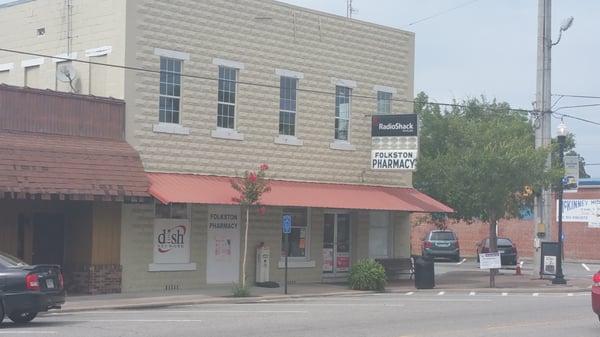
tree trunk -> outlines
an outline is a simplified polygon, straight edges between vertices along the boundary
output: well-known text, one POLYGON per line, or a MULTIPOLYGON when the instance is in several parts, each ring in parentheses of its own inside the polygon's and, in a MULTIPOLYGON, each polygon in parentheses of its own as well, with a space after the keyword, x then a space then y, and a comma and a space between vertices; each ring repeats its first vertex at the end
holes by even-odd
MULTIPOLYGON (((496 216, 492 214, 490 218, 489 237, 489 250, 492 254, 498 251, 497 246, 497 234, 496 236, 497 221, 496 216)), ((498 270, 496 269, 490 269, 490 288, 494 288, 496 287, 495 280, 495 276, 498 270)))
POLYGON ((249 216, 249 206, 247 206, 246 209, 246 221, 244 239, 244 249, 243 253, 242 270, 242 288, 246 288, 246 266, 247 254, 248 238, 249 216))

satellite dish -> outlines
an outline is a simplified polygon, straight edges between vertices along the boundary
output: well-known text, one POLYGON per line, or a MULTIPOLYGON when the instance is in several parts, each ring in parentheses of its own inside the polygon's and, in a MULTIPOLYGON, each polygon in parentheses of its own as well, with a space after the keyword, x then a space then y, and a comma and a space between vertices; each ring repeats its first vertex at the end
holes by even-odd
POLYGON ((78 78, 78 74, 76 69, 75 69, 71 63, 65 63, 67 64, 62 64, 58 67, 56 76, 59 81, 68 83, 72 83, 78 78))
POLYGON ((78 87, 78 75, 77 71, 71 63, 65 63, 58 65, 57 72, 56 76, 57 80, 62 82, 69 83, 70 89, 71 87, 72 92, 77 93, 79 92, 78 87))

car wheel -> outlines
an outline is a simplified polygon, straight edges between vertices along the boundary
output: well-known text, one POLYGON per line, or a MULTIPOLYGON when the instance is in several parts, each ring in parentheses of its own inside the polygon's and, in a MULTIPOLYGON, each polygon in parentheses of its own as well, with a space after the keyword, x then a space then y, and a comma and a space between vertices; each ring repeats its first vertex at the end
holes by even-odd
POLYGON ((456 263, 457 262, 460 262, 461 258, 460 259, 460 255, 456 255, 454 259, 456 263))
POLYGON ((0 324, 1 324, 3 320, 5 315, 1 299, 0 302, 0 324))
POLYGON ((9 315, 9 318, 15 323, 22 324, 27 323, 31 321, 37 316, 37 312, 24 312, 20 313, 14 313, 9 315))

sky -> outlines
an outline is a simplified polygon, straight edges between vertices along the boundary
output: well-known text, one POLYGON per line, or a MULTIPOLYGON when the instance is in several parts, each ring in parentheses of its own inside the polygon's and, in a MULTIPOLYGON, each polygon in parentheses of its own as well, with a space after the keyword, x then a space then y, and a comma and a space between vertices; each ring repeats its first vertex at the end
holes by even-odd
MULTIPOLYGON (((532 109, 536 88, 537 0, 352 0, 357 11, 352 18, 412 31, 416 36, 415 94, 421 91, 426 92, 434 102, 444 103, 482 95, 510 103, 515 108, 532 109)), ((571 16, 575 18, 574 24, 563 36, 561 42, 552 48, 552 94, 600 96, 600 19, 600 0, 554 0, 552 4, 553 40, 557 38, 560 25, 565 18, 571 16)), ((600 126, 565 117, 564 121, 577 140, 576 150, 589 164, 600 164, 600 126)), ((282 0, 289 3, 338 15, 346 16, 346 0, 282 0)), ((600 106, 586 108, 562 109, 557 111, 600 123, 600 106)), ((563 97, 554 109, 566 106, 592 104, 600 104, 600 99, 584 99, 563 97)), ((600 178, 600 165, 586 166, 586 171, 595 178, 600 178)), ((552 119, 552 129, 554 134, 560 120, 552 119)), ((0 4, 8 1, 0 0, 0 4)))
MULTIPOLYGON (((515 108, 532 109, 535 100, 537 47, 537 0, 353 0, 353 6, 357 11, 352 18, 416 32, 415 94, 421 91, 426 92, 432 101, 442 103, 483 95, 510 103, 515 108), (413 25, 412 23, 432 16, 436 16, 413 25), (455 10, 447 10, 463 5, 455 10)), ((600 0, 553 0, 552 7, 553 41, 557 39, 560 25, 565 18, 571 16, 575 18, 573 25, 563 36, 559 44, 552 48, 552 94, 600 96, 600 19, 600 0)), ((576 149, 588 164, 600 163, 600 126, 571 119, 564 118, 565 123, 576 139, 576 149)), ((574 105, 599 104, 597 107, 557 110, 561 112, 600 123, 600 103, 600 99, 577 99, 564 97, 554 108, 574 105)), ((283 0, 288 3, 339 15, 346 16, 346 0, 283 0)), ((596 178, 600 178, 600 166, 586 166, 586 172, 596 178)), ((553 134, 561 120, 552 119, 553 134)))

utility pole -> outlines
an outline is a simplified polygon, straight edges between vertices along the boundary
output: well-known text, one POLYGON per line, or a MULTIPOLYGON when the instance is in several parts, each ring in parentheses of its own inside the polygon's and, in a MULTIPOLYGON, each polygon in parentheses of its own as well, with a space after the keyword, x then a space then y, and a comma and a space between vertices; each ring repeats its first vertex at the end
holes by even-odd
MULTIPOLYGON (((535 132, 535 148, 548 148, 551 144, 551 49, 552 45, 551 34, 551 0, 538 0, 538 28, 537 51, 537 71, 536 94, 536 102, 535 111, 538 113, 534 120, 535 132)), ((535 220, 534 229, 534 238, 538 238, 542 241, 551 241, 552 225, 551 213, 552 197, 550 189, 543 189, 539 195, 535 198, 534 209, 535 220), (543 228, 545 234, 540 234, 543 228)), ((533 268, 533 274, 538 276, 540 271, 541 255, 541 248, 536 247, 534 254, 533 268)), ((551 169, 551 157, 549 153, 546 163, 546 169, 551 169)))

